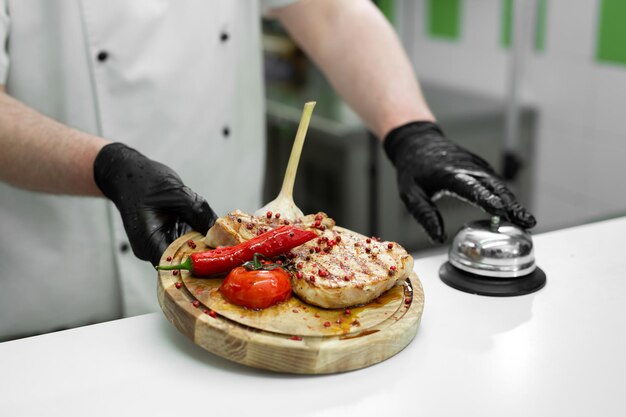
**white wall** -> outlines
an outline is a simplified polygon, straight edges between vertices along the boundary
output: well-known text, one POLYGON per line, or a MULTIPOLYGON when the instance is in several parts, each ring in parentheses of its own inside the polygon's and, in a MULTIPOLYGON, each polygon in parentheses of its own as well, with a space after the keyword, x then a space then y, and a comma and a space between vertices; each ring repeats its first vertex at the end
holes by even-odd
MULTIPOLYGON (((598 63, 595 58, 595 48, 599 1, 548 0, 545 47, 544 51, 531 51, 523 67, 522 91, 524 101, 533 105, 539 110, 539 125, 537 130, 533 197, 531 207, 539 220, 538 231, 554 229, 626 213, 626 193, 622 193, 622 182, 626 175, 626 66, 598 63)), ((399 0, 398 26, 408 43, 407 47, 422 82, 443 84, 500 97, 506 97, 509 54, 500 44, 501 0, 462 0, 462 24, 460 41, 449 41, 430 38, 426 32, 426 0, 399 0)))

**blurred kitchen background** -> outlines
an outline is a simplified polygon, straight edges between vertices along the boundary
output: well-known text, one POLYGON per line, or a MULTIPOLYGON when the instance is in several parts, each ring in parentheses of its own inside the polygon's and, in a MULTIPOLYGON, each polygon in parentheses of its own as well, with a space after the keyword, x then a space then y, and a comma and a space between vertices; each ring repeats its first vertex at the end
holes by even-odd
MULTIPOLYGON (((375 1, 398 32, 413 63, 428 101, 447 137, 487 159, 507 180, 521 202, 533 211, 539 221, 535 233, 626 215, 626 195, 621 189, 626 167, 626 0, 381 0, 375 1)), ((294 193, 295 202, 306 212, 325 211, 340 224, 362 233, 400 242, 411 250, 433 248, 403 206, 397 192, 394 173, 381 148, 350 109, 334 93, 317 69, 307 60, 275 21, 263 22, 267 88, 268 150, 266 200, 273 198, 279 189, 303 103, 311 99, 318 102, 306 141, 294 193)), ((449 238, 466 221, 487 217, 483 212, 446 196, 439 201, 449 238)))

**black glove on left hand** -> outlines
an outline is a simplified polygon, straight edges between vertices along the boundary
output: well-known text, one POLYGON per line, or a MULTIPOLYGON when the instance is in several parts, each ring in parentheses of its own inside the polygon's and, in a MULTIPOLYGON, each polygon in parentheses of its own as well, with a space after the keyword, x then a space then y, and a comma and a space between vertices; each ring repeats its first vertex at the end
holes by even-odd
POLYGON ((443 194, 448 193, 475 204, 490 213, 501 217, 524 228, 533 228, 536 223, 535 218, 519 204, 514 196, 486 161, 446 139, 437 124, 430 122, 412 122, 392 130, 385 139, 384 144, 385 152, 397 169, 397 180, 402 200, 415 219, 422 225, 432 240, 441 242, 445 240, 443 220, 433 201, 443 194))
POLYGON ((137 151, 121 143, 114 143, 104 146, 98 154, 94 163, 94 176, 96 184, 101 190, 116 206, 120 212, 127 235, 134 253, 137 257, 157 265, 162 254, 175 239, 192 229, 205 234, 215 221, 217 217, 209 205, 204 199, 183 184, 179 176, 169 167, 149 159, 137 151))

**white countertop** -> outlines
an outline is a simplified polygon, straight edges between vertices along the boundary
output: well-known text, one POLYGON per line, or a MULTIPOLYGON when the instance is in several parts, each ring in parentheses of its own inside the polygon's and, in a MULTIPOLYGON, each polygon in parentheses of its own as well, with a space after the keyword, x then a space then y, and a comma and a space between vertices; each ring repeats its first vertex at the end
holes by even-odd
POLYGON ((315 376, 282 375, 253 369, 225 361, 199 348, 175 330, 161 314, 146 315, 0 344, 0 416, 60 415, 207 416, 245 415, 326 416, 352 415, 495 416, 626 416, 626 261, 622 239, 626 232, 626 218, 534 236, 538 265, 547 273, 547 286, 535 294, 510 298, 492 298, 461 293, 446 286, 438 279, 437 271, 446 258, 444 254, 416 260, 415 268, 424 286, 426 301, 421 326, 415 339, 404 351, 384 362, 362 370, 337 375, 315 376))

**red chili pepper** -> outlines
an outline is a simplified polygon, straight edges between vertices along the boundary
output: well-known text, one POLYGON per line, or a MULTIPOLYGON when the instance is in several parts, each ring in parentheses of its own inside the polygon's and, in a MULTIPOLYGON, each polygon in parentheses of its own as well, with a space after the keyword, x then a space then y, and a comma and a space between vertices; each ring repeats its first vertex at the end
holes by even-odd
POLYGON ((317 237, 314 232, 297 228, 293 226, 281 226, 234 246, 220 248, 208 251, 192 253, 182 264, 174 265, 156 266, 160 270, 174 270, 183 269, 188 270, 195 276, 208 276, 226 272, 253 259, 255 252, 268 258, 272 258, 303 244, 317 237))

